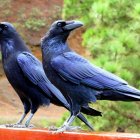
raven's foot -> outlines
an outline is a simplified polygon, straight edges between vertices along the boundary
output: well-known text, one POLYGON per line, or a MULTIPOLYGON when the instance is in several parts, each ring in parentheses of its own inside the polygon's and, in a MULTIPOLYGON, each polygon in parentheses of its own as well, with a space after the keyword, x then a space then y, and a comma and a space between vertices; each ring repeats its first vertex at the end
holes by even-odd
POLYGON ((17 123, 15 124, 5 124, 5 127, 14 127, 16 125, 22 125, 17 123))
POLYGON ((59 128, 55 130, 54 129, 52 133, 54 134, 61 133, 63 133, 65 131, 74 131, 78 132, 78 131, 82 130, 81 127, 77 126, 63 126, 59 128))
POLYGON ((6 124, 5 127, 9 127, 18 128, 34 128, 35 126, 31 124, 32 125, 27 126, 22 124, 6 124))
POLYGON ((30 124, 32 125, 26 126, 25 124, 23 125, 15 125, 12 127, 17 128, 34 128, 34 125, 30 124))
POLYGON ((36 127, 32 124, 28 125, 29 126, 25 125, 27 129, 28 128, 34 128, 36 127))
POLYGON ((62 132, 66 131, 67 127, 68 126, 63 126, 59 128, 55 131, 52 131, 52 134, 64 133, 62 132))
POLYGON ((15 128, 26 128, 26 126, 24 125, 18 124, 16 124, 12 127, 15 128))
POLYGON ((54 126, 51 126, 47 129, 50 131, 57 131, 58 129, 58 128, 54 126))

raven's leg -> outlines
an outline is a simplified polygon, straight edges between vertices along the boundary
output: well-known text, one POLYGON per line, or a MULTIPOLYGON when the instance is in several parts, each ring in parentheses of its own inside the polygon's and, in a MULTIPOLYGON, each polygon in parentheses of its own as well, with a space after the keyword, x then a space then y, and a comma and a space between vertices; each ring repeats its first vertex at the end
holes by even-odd
POLYGON ((24 112, 21 117, 17 122, 18 123, 12 124, 7 124, 4 126, 9 127, 17 127, 18 128, 19 127, 20 128, 23 121, 26 116, 30 110, 31 105, 30 104, 27 100, 25 101, 24 99, 23 103, 24 107, 24 112))
MULTIPOLYGON (((70 126, 73 121, 74 120, 73 116, 74 118, 74 115, 70 115, 70 117, 68 117, 68 118, 63 124, 60 128, 58 128, 54 127, 54 126, 49 128, 50 131, 54 131, 54 133, 59 133, 57 132, 61 129, 64 129, 64 131, 67 130, 69 131, 76 130, 80 130, 82 129, 78 126, 70 126), (72 119, 73 117, 73 120, 72 119), (71 120, 70 121, 70 119, 71 119, 71 120), (66 129, 65 128, 66 126, 66 129)), ((76 116, 75 115, 75 117, 76 117, 76 116)), ((62 132, 63 132, 63 131, 62 130, 62 132)))
POLYGON ((31 120, 34 115, 35 114, 31 113, 30 114, 25 123, 26 124, 20 125, 22 124, 16 124, 12 127, 17 128, 25 128, 29 127, 32 128, 34 126, 32 125, 29 126, 31 120))
POLYGON ((31 112, 24 125, 18 125, 20 126, 17 125, 13 127, 24 128, 30 127, 31 128, 34 126, 29 124, 31 123, 30 122, 33 117, 39 106, 34 104, 35 103, 32 103, 31 110, 31 112))
MULTIPOLYGON (((84 122, 90 129, 92 132, 94 130, 92 126, 87 120, 84 116, 83 114, 79 113, 77 116, 80 120, 84 122)), ((71 131, 74 130, 81 130, 81 127, 79 126, 71 126, 67 127, 67 130, 71 131)), ((68 118, 64 123, 63 125, 67 124, 67 121, 70 119, 68 118)))
MULTIPOLYGON (((31 112, 25 123, 25 126, 28 127, 29 127, 30 122, 34 115, 35 114, 31 112)), ((32 126, 31 125, 31 127, 32 127, 32 126)))
POLYGON ((52 132, 55 133, 60 133, 65 131, 66 130, 70 130, 74 128, 75 127, 72 127, 70 126, 74 120, 76 116, 77 117, 79 115, 80 111, 80 106, 78 105, 76 105, 72 107, 72 111, 70 116, 64 123, 61 128, 57 129, 59 130, 52 132))
POLYGON ((19 120, 18 120, 16 124, 22 124, 23 121, 27 114, 27 113, 24 112, 19 120))
MULTIPOLYGON (((61 128, 65 126, 65 124, 66 126, 68 122, 72 115, 70 115, 65 121, 61 127, 59 128, 54 127, 54 126, 49 128, 50 131, 56 131, 61 128)), ((71 127, 73 128, 73 126, 68 126, 71 127)))
POLYGON ((61 127, 57 130, 51 133, 61 133, 65 131, 65 130, 69 130, 71 126, 70 127, 71 124, 74 120, 76 116, 77 115, 73 115, 71 114, 69 118, 68 117, 67 121, 65 121, 63 125, 61 126, 63 127, 61 127))
POLYGON ((31 112, 25 123, 25 127, 33 127, 33 125, 29 126, 30 124, 30 122, 38 108, 39 108, 39 102, 38 104, 35 100, 35 102, 32 102, 31 111, 31 112))
POLYGON ((26 116, 29 112, 31 107, 31 104, 29 102, 25 102, 27 103, 24 103, 24 112, 20 119, 19 120, 16 124, 22 124, 23 121, 26 116))

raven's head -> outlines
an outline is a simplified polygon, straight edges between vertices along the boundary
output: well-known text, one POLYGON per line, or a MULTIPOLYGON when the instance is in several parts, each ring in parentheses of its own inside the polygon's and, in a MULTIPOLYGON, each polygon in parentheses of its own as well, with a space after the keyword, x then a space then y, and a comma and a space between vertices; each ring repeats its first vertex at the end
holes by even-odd
POLYGON ((71 31, 84 25, 83 24, 83 23, 79 21, 69 21, 59 20, 57 21, 56 21, 52 24, 48 33, 49 33, 49 36, 54 37, 60 37, 62 39, 67 39, 68 36, 71 31))
POLYGON ((13 36, 16 32, 16 31, 13 25, 7 22, 0 22, 0 40, 4 38, 9 38, 13 37, 13 36))
POLYGON ((15 50, 25 50, 26 46, 24 42, 18 33, 15 28, 11 23, 7 22, 0 22, 0 44, 1 50, 3 47, 6 51, 6 52, 10 51, 8 52, 11 53, 11 51, 14 47, 15 50))

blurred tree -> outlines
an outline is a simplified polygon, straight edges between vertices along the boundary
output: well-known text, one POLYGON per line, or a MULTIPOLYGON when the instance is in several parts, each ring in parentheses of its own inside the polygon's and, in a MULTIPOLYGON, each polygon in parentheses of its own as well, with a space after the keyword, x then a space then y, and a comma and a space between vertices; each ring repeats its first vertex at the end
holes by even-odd
MULTIPOLYGON (((69 0, 64 0, 63 17, 66 19, 72 19, 77 18, 85 23, 85 30, 83 34, 83 46, 90 50, 93 59, 90 61, 95 64, 121 77, 127 81, 132 85, 140 89, 140 74, 139 70, 140 66, 140 23, 140 0, 85 0, 87 1, 81 0, 75 0, 67 1, 69 0)), ((95 126, 96 130, 125 130, 131 132, 140 132, 140 103, 120 102, 99 101, 95 106, 93 103, 93 106, 103 111, 103 117, 99 118, 95 118, 89 117, 88 118, 95 126)))

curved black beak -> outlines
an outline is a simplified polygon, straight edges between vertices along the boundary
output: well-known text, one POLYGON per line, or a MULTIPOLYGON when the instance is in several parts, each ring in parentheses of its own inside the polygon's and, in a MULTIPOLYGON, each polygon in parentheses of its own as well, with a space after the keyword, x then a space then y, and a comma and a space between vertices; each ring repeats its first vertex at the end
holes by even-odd
POLYGON ((66 25, 62 28, 65 30, 66 30, 70 31, 80 27, 83 26, 83 23, 79 21, 66 21, 66 25))

